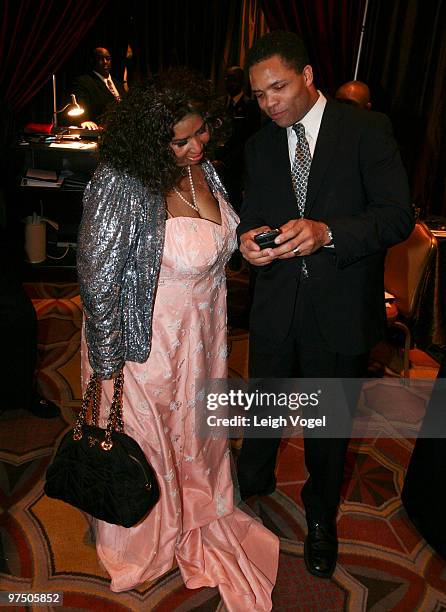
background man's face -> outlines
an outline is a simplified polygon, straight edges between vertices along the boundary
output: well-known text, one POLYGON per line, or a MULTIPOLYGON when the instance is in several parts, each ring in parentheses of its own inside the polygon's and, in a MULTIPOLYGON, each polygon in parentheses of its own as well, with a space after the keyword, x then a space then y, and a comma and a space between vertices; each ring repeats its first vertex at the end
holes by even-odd
POLYGON ((302 73, 297 73, 294 68, 288 66, 278 54, 253 65, 250 69, 250 78, 252 90, 262 110, 280 127, 288 127, 301 119, 315 103, 310 88, 313 82, 311 66, 305 66, 302 73))
POLYGON ((110 75, 111 65, 111 56, 108 50, 104 48, 96 48, 94 53, 95 57, 94 70, 106 78, 110 75))
POLYGON ((230 69, 227 73, 225 77, 225 82, 226 90, 229 95, 233 97, 237 95, 241 92, 243 88, 243 84, 244 76, 242 70, 230 69))

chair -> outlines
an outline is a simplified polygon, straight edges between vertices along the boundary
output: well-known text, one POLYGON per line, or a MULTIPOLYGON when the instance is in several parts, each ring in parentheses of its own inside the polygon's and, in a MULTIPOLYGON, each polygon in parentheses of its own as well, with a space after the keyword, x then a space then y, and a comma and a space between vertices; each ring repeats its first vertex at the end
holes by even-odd
POLYGON ((409 377, 409 351, 412 345, 412 329, 417 317, 420 300, 437 247, 437 242, 435 237, 423 223, 417 222, 412 233, 407 240, 388 249, 385 261, 384 282, 385 290, 395 296, 394 308, 386 309, 389 325, 400 329, 404 332, 405 338, 403 353, 403 371, 405 379, 409 377))

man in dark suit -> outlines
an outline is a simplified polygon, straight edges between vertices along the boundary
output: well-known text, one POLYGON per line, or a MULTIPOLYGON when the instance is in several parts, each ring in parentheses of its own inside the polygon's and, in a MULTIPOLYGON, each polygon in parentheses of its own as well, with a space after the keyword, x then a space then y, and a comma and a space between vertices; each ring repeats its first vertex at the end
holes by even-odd
MULTIPOLYGON (((315 87, 306 51, 300 39, 293 33, 276 31, 262 37, 249 52, 247 61, 252 89, 260 107, 272 120, 248 141, 246 148, 247 182, 239 229, 240 250, 249 263, 257 267, 257 278, 250 324, 250 376, 254 378, 356 378, 365 375, 369 349, 380 339, 385 327, 383 268, 386 248, 407 238, 413 226, 407 180, 388 121, 383 115, 363 111, 326 99, 315 87), (275 240, 275 247, 261 250, 254 240, 255 235, 272 228, 281 228, 281 233, 275 240)), ((305 435, 305 461, 309 476, 302 490, 308 528, 305 544, 305 560, 308 570, 316 576, 330 577, 336 565, 337 553, 336 517, 348 440, 336 438, 319 439, 305 435)), ((246 437, 238 463, 238 472, 242 498, 271 493, 275 488, 275 465, 280 439, 251 439, 246 437)))
POLYGON ((242 200, 244 165, 244 146, 249 137, 260 128, 260 113, 257 103, 246 95, 244 88, 244 72, 240 66, 232 66, 227 71, 225 77, 226 99, 224 100, 227 116, 230 122, 231 132, 229 138, 216 149, 215 158, 218 163, 216 167, 224 183, 230 197, 231 204, 236 211, 240 210, 242 200))
POLYGON ((102 120, 102 117, 107 107, 113 103, 119 102, 121 97, 125 93, 122 85, 117 79, 113 80, 110 73, 111 67, 111 55, 106 48, 98 47, 93 50, 91 59, 92 65, 92 72, 78 77, 73 88, 78 102, 84 109, 81 126, 88 129, 97 129, 102 120))

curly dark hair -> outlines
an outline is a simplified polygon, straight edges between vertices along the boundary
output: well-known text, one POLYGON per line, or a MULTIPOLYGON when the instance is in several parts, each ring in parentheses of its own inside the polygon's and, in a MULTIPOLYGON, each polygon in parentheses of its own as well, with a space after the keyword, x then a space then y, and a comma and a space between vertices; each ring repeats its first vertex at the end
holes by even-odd
POLYGON ((252 48, 248 51, 246 62, 246 69, 248 70, 254 65, 275 55, 279 55, 289 67, 294 68, 297 73, 301 73, 304 67, 310 63, 305 45, 299 36, 292 32, 277 30, 266 34, 256 41, 252 48))
POLYGON ((100 148, 100 160, 120 171, 124 171, 140 179, 151 192, 165 194, 177 183, 182 171, 177 167, 175 155, 169 145, 173 137, 173 126, 189 114, 199 114, 211 128, 222 123, 218 119, 218 102, 212 91, 212 84, 199 74, 188 68, 183 67, 169 70, 153 79, 130 89, 119 104, 115 105, 107 112, 105 122, 106 128, 100 148))

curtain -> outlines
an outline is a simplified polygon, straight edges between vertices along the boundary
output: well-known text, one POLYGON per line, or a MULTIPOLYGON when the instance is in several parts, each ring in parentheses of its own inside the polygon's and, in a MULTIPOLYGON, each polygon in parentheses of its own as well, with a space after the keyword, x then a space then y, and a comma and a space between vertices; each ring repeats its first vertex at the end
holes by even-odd
POLYGON ((16 113, 26 105, 49 80, 51 74, 59 69, 78 45, 106 4, 107 0, 4 0, 0 5, 1 16, 0 35, 0 55, 2 59, 0 66, 0 87, 5 101, 16 113))
POLYGON ((268 31, 268 27, 261 6, 260 0, 241 0, 236 11, 233 11, 232 22, 228 27, 228 33, 226 40, 223 56, 223 65, 227 67, 234 65, 238 65, 243 68, 247 52, 256 39, 260 37, 268 31))
MULTIPOLYGON (((126 4, 129 19, 127 27, 128 41, 132 45, 134 70, 142 78, 155 74, 171 66, 186 65, 193 67, 215 83, 217 88, 221 88, 225 71, 228 66, 235 64, 242 64, 247 48, 252 44, 253 39, 266 31, 265 21, 260 9, 259 0, 225 0, 225 2, 211 2, 207 0, 159 0, 148 2, 142 2, 138 0, 128 0, 126 4)), ((126 18, 122 15, 118 18, 122 29, 126 18)), ((113 6, 123 4, 118 0, 111 0, 113 6)), ((110 14, 110 25, 112 28, 112 18, 110 14)))
POLYGON ((132 16, 132 48, 142 76, 149 76, 172 66, 187 65, 200 71, 207 77, 215 81, 219 72, 224 45, 228 30, 228 23, 233 7, 240 0, 228 0, 224 2, 210 2, 206 0, 160 0, 148 2, 134 0, 130 3, 132 16))
POLYGON ((374 108, 388 113, 392 120, 405 164, 409 173, 413 199, 422 216, 431 214, 446 215, 446 57, 446 1, 427 2, 423 0, 371 0, 364 41, 364 47, 360 65, 360 78, 368 83, 371 89, 374 108))
POLYGON ((359 44, 360 33, 365 4, 365 0, 262 0, 261 4, 269 27, 272 31, 277 29, 293 31, 299 34, 306 45, 315 76, 316 86, 332 96, 339 85, 353 78, 357 51, 359 44))
MULTIPOLYGON (((227 68, 236 65, 244 67, 246 53, 252 45, 254 41, 268 31, 268 27, 263 13, 260 6, 260 0, 240 0, 236 2, 232 2, 231 10, 228 16, 227 29, 222 56, 222 58, 219 62, 215 82, 218 90, 223 94, 225 93, 224 82, 224 78, 227 68)), ((247 76, 245 74, 245 91, 249 91, 249 86, 247 76)))

